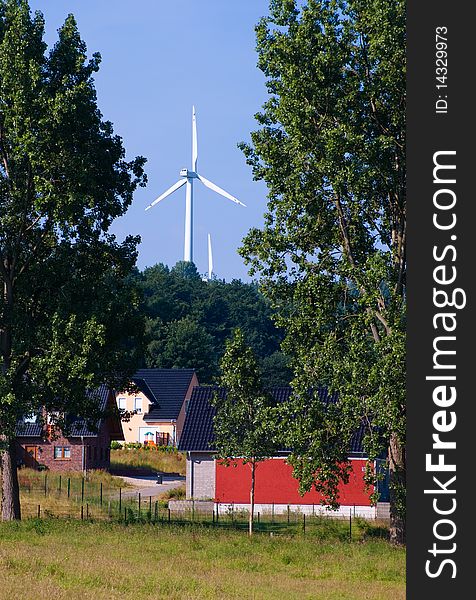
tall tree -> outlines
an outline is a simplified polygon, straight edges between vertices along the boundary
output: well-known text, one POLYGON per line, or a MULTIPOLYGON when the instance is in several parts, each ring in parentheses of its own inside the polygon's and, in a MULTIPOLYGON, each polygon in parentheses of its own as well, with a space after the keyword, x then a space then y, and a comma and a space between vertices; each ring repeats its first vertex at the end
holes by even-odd
POLYGON ((289 369, 275 368, 286 366, 286 360, 278 352, 282 334, 272 322, 270 304, 260 293, 256 285, 235 280, 228 282, 216 279, 204 282, 193 264, 180 262, 171 269, 161 264, 148 268, 136 275, 144 294, 144 309, 147 319, 147 340, 146 363, 148 367, 169 367, 178 366, 196 368, 200 365, 200 382, 205 383, 216 382, 219 372, 219 363, 223 355, 226 341, 235 327, 241 328, 258 358, 263 369, 272 374, 274 383, 285 385, 289 384, 289 369), (197 339, 187 339, 187 331, 190 336, 198 335, 197 339))
POLYGON ((2 463, 2 518, 7 520, 21 518, 16 468, 15 431, 18 420, 45 407, 47 411, 54 411, 60 427, 68 413, 91 418, 95 403, 87 400, 86 391, 104 382, 121 385, 134 367, 134 349, 142 321, 137 312, 139 293, 128 276, 135 262, 137 238, 128 238, 120 245, 108 231, 111 222, 127 210, 136 186, 145 184, 142 156, 127 163, 121 138, 114 134, 111 123, 103 120, 97 105, 92 75, 98 70, 100 56, 95 53, 89 61, 72 15, 68 16, 51 51, 47 55, 42 13, 31 16, 27 0, 0 0, 0 279, 3 291, 0 307, 0 435, 2 463))
MULTIPOLYGON (((368 425, 365 446, 371 461, 386 451, 390 473, 391 513, 391 538, 398 543, 405 540, 405 356, 406 252, 405 157, 405 2, 380 0, 270 0, 270 16, 261 20, 256 29, 258 64, 265 75, 270 98, 256 117, 261 129, 253 133, 251 145, 241 144, 256 179, 265 181, 270 194, 264 228, 250 230, 241 250, 253 274, 259 273, 262 289, 277 311, 277 324, 287 331, 284 347, 294 357, 296 372, 294 401, 289 409, 288 442, 294 450, 290 460, 304 492, 325 476, 331 500, 335 500, 339 479, 346 477, 343 467, 352 431, 363 421, 368 425), (323 384, 340 393, 337 408, 325 412, 309 391, 323 384)), ((368 469, 369 482, 375 481, 375 475, 368 469)))
POLYGON ((232 338, 227 341, 224 355, 221 362, 222 373, 220 382, 224 389, 223 395, 216 393, 213 401, 216 408, 216 415, 214 419, 214 438, 217 455, 227 464, 238 458, 250 466, 251 474, 249 523, 249 535, 253 533, 256 473, 258 463, 273 454, 272 404, 270 396, 263 388, 256 359, 251 348, 246 345, 243 333, 238 329, 233 332, 232 338))

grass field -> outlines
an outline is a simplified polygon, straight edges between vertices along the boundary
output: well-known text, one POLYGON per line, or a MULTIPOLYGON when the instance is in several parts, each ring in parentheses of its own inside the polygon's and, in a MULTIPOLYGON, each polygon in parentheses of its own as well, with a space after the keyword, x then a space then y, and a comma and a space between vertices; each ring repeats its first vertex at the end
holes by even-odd
POLYGON ((83 498, 83 504, 89 503, 91 507, 91 513, 98 516, 107 514, 109 500, 118 496, 119 488, 127 489, 128 485, 124 480, 118 477, 112 477, 108 472, 99 470, 89 472, 84 481, 81 473, 73 472, 59 474, 46 471, 41 472, 31 469, 24 468, 18 471, 22 514, 25 518, 37 515, 39 505, 41 516, 63 516, 80 517, 81 498, 83 498), (101 486, 103 494, 102 510, 97 509, 100 502, 101 486))
POLYGON ((152 448, 148 449, 144 448, 111 449, 111 468, 115 470, 132 469, 147 469, 153 472, 176 473, 181 475, 185 475, 186 463, 185 456, 181 453, 174 451, 165 451, 159 447, 158 449, 152 448))
POLYGON ((22 596, 30 600, 71 599, 112 599, 227 600, 242 599, 265 600, 403 600, 405 596, 405 553, 403 549, 391 547, 386 541, 371 539, 356 543, 347 543, 330 537, 319 540, 312 536, 272 536, 259 534, 250 539, 241 532, 214 530, 197 527, 178 527, 141 525, 125 526, 117 524, 50 520, 31 520, 18 523, 0 523, 0 600, 10 600, 22 596))

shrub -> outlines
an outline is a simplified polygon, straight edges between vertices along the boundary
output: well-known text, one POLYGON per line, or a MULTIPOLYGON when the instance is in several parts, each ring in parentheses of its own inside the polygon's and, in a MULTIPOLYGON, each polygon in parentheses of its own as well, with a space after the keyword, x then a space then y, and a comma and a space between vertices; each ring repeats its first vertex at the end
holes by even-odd
POLYGON ((186 495, 186 491, 184 486, 180 486, 175 488, 170 489, 163 493, 160 497, 165 500, 180 500, 185 499, 186 495))

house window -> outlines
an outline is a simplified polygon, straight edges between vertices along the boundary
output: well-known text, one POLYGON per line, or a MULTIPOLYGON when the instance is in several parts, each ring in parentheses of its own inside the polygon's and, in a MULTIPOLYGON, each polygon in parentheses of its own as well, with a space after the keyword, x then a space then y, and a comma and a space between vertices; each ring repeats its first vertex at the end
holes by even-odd
POLYGON ((37 415, 35 414, 31 414, 24 417, 24 422, 27 423, 33 424, 37 422, 37 415))
POLYGON ((158 432, 156 435, 156 444, 159 446, 168 446, 170 443, 170 433, 158 432))
POLYGON ((69 446, 55 446, 54 449, 54 459, 62 460, 63 459, 71 459, 71 450, 69 446))
POLYGON ((119 397, 117 400, 118 408, 121 410, 126 410, 126 398, 124 397, 119 397))
POLYGON ((136 397, 134 400, 134 410, 137 412, 135 413, 141 414, 142 412, 142 398, 140 397, 136 397))

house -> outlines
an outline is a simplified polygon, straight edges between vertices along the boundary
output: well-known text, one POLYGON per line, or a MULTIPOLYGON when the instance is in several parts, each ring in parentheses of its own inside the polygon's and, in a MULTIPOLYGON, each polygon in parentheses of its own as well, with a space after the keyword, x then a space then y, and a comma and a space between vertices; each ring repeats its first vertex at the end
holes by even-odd
MULTIPOLYGON (((187 452, 186 489, 186 499, 203 500, 214 500, 217 511, 226 512, 233 508, 237 510, 249 508, 249 496, 251 484, 251 467, 237 458, 232 466, 227 467, 214 457, 213 421, 215 410, 211 403, 214 393, 225 394, 224 388, 204 387, 195 387, 192 393, 178 450, 187 452)), ((323 497, 313 489, 302 496, 298 493, 298 482, 292 475, 292 467, 285 461, 289 451, 278 452, 274 456, 259 463, 256 472, 255 497, 256 511, 261 513, 272 512, 277 514, 286 512, 288 508, 310 514, 325 511, 321 503, 323 497)), ((350 510, 355 515, 372 518, 383 513, 386 507, 382 505, 379 514, 376 507, 371 506, 370 495, 374 489, 365 489, 364 474, 367 460, 362 446, 363 428, 354 435, 349 454, 351 469, 349 483, 341 485, 339 497, 340 508, 337 514, 348 515, 350 510)), ((285 402, 291 394, 291 387, 273 389, 272 394, 276 402, 285 402)), ((333 401, 326 389, 322 388, 320 392, 323 401, 333 401)), ((386 490, 382 485, 381 494, 381 501, 387 500, 386 490)), ((374 467, 381 468, 380 462, 374 467)))
POLYGON ((120 419, 115 406, 115 393, 105 385, 103 385, 93 393, 99 398, 99 410, 107 414, 93 428, 89 427, 84 419, 75 420, 67 434, 57 430, 51 430, 48 425, 44 426, 36 417, 27 418, 17 424, 16 436, 18 445, 17 454, 20 464, 33 468, 44 466, 53 471, 59 472, 74 471, 85 471, 95 469, 108 469, 110 465, 110 444, 112 440, 120 441, 124 439, 120 419))
POLYGON ((132 413, 129 420, 123 422, 124 439, 127 443, 136 442, 154 445, 176 446, 181 434, 184 422, 187 405, 194 387, 198 385, 197 375, 193 369, 166 369, 153 368, 137 370, 132 380, 138 389, 135 393, 122 392, 115 395, 119 409, 132 413))

